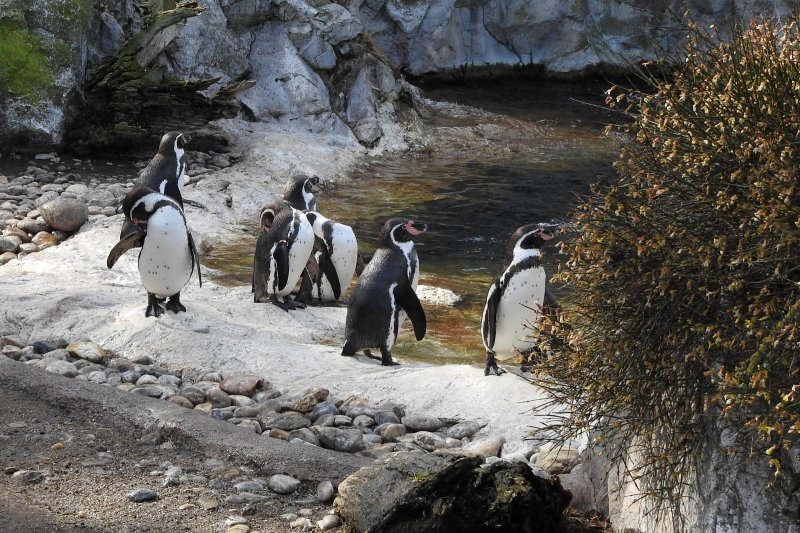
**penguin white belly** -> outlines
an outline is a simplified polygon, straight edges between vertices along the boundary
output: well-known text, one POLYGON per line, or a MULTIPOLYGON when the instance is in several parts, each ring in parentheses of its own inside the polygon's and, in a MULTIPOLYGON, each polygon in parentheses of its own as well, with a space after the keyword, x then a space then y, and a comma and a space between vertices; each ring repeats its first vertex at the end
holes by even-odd
POLYGON ((545 289, 546 277, 543 267, 534 267, 518 272, 512 276, 500 299, 496 316, 496 332, 493 350, 499 359, 513 357, 521 351, 530 350, 535 344, 535 340, 529 338, 537 332, 533 328, 541 315, 545 289))
POLYGON ((298 212, 300 216, 300 222, 297 228, 297 233, 294 237, 289 253, 289 271, 286 286, 275 294, 281 297, 289 295, 293 290, 303 271, 312 252, 315 238, 312 227, 303 213, 298 212))
POLYGON ((191 277, 192 269, 192 255, 189 247, 187 230, 184 221, 179 212, 174 209, 159 209, 148 221, 146 237, 139 258, 138 266, 142 283, 147 291, 154 294, 160 298, 171 296, 181 291, 191 277))
MULTIPOLYGON (((355 272, 358 251, 356 238, 352 229, 348 226, 340 224, 335 224, 332 240, 333 246, 333 252, 330 259, 337 273, 341 295, 343 296, 355 272)), ((326 276, 323 274, 321 282, 321 301, 333 301, 335 300, 332 288, 326 276)))

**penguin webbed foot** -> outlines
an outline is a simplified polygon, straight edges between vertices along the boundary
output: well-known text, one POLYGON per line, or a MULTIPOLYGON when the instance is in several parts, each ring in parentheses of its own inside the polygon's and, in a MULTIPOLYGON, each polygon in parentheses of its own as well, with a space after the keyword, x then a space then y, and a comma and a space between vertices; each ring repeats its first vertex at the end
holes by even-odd
POLYGON ((167 310, 173 311, 176 314, 180 312, 186 312, 186 308, 180 301, 180 293, 178 293, 169 298, 169 299, 165 306, 167 310))
POLYGON ((282 309, 287 312, 298 309, 302 309, 306 308, 306 305, 298 302, 293 301, 289 299, 282 299, 274 295, 270 299, 271 303, 282 309))
POLYGON ((346 342, 342 350, 341 355, 346 357, 350 357, 354 356, 357 350, 357 348, 352 345, 349 341, 346 341, 346 342))
POLYGON ((492 374, 499 376, 507 372, 498 366, 495 357, 495 353, 491 351, 487 351, 487 357, 485 370, 484 373, 486 377, 492 374))
POLYGON ((381 350, 381 358, 380 358, 382 366, 398 366, 401 364, 398 362, 393 360, 391 352, 387 350, 381 350))
POLYGON ((148 293, 148 303, 145 315, 147 317, 153 316, 159 318, 165 311, 164 309, 159 302, 164 300, 163 299, 159 300, 154 294, 148 293))

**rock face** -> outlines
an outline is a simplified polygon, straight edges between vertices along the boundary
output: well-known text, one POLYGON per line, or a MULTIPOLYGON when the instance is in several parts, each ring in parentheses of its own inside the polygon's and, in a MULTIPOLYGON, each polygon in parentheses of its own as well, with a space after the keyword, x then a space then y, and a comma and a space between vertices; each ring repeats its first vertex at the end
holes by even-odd
MULTIPOLYGON (((629 63, 655 57, 657 50, 672 49, 682 38, 680 27, 670 13, 683 13, 688 7, 682 2, 650 2, 639 0, 608 1, 604 0, 476 0, 457 2, 450 0, 357 0, 358 12, 366 29, 395 65, 415 75, 446 70, 497 65, 533 65, 550 74, 576 73, 598 68, 628 68, 629 63)), ((792 12, 796 3, 786 0, 763 2, 751 0, 717 1, 686 2, 694 19, 703 27, 713 23, 723 31, 730 20, 743 20, 775 14, 786 16, 792 12)))
POLYGON ((480 469, 480 459, 410 452, 393 454, 359 470, 339 484, 339 495, 334 502, 334 510, 350 528, 359 533, 369 531, 393 532, 424 531, 438 532, 453 531, 487 532, 492 531, 551 532, 560 531, 560 518, 571 497, 561 487, 557 479, 548 480, 534 476, 527 466, 499 463, 480 469))
MULTIPOLYGON (((333 132, 370 147, 382 139, 385 127, 417 121, 404 85, 364 31, 360 19, 340 4, 323 0, 245 0, 232 3, 224 0, 186 0, 165 11, 155 9, 162 3, 139 0, 105 0, 103 9, 78 11, 57 37, 78 51, 74 56, 66 55, 61 66, 50 65, 46 39, 37 35, 54 35, 47 14, 62 13, 64 4, 77 0, 35 0, 43 19, 12 18, 0 13, 0 52, 4 52, 4 25, 24 28, 14 35, 42 54, 25 56, 8 69, 9 59, 0 55, 0 139, 65 142, 73 149, 84 152, 113 148, 150 148, 164 131, 178 129, 191 136, 193 149, 222 149, 228 142, 221 130, 207 127, 210 120, 240 116, 247 119, 298 125, 315 132, 333 132), (41 90, 24 89, 37 86, 27 77, 35 66, 42 72, 41 90), (18 62, 39 60, 40 66, 18 62)), ((24 0, 8 0, 22 5, 24 0)))

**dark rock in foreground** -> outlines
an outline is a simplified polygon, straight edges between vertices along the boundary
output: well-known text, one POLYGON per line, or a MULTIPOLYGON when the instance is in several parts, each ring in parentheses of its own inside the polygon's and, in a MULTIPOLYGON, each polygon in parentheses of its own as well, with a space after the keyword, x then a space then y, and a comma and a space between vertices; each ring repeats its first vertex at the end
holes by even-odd
POLYGON ((512 531, 545 533, 560 531, 561 517, 570 500, 570 495, 561 486, 557 478, 546 479, 536 476, 524 465, 499 462, 485 468, 480 468, 481 460, 477 458, 444 456, 415 452, 393 454, 361 469, 344 480, 339 486, 339 495, 334 503, 335 512, 356 532, 406 533, 420 531, 431 533, 512 531))

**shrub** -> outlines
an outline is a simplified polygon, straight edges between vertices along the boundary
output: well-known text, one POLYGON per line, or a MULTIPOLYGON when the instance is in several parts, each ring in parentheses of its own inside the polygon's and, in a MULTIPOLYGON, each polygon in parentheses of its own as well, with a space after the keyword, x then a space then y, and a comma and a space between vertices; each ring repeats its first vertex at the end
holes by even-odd
POLYGON ((799 327, 800 289, 800 202, 797 177, 800 166, 800 40, 796 21, 752 23, 727 41, 692 30, 682 61, 666 77, 646 76, 649 89, 610 89, 607 103, 630 114, 632 121, 620 129, 627 135, 616 165, 620 180, 608 188, 596 188, 574 215, 576 235, 562 245, 569 258, 556 277, 573 289, 563 308, 561 334, 542 341, 563 346, 539 369, 555 399, 573 406, 564 426, 556 429, 564 435, 589 427, 602 427, 622 445, 617 450, 636 449, 640 467, 632 473, 648 491, 675 504, 694 469, 693 459, 702 448, 704 423, 722 418, 741 426, 739 445, 746 441, 769 455, 777 476, 781 473, 780 451, 789 447, 800 429, 799 327))

